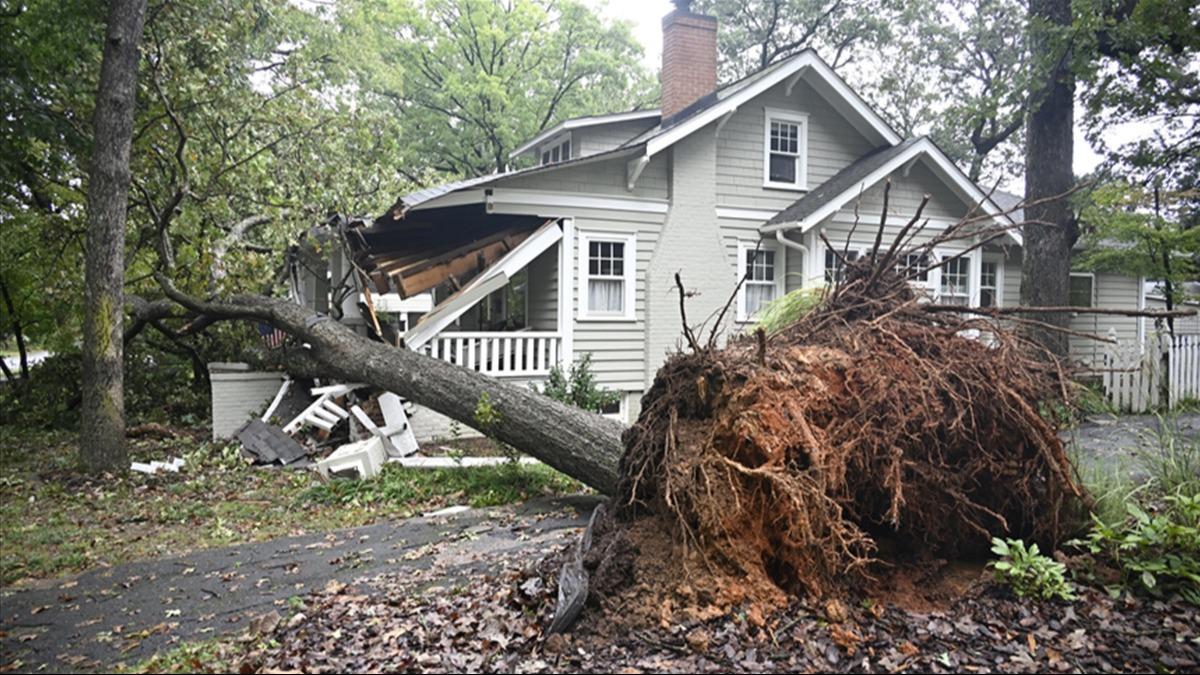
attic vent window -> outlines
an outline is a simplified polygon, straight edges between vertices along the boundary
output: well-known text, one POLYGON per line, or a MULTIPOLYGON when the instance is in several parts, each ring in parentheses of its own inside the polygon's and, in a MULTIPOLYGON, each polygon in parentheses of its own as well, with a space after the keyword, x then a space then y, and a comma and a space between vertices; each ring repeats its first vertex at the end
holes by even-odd
POLYGON ((767 108, 764 127, 764 187, 803 190, 807 189, 807 115, 788 111, 775 110, 767 108))
POLYGON ((548 143, 539 147, 540 165, 547 165, 571 159, 572 141, 570 132, 556 137, 548 143))

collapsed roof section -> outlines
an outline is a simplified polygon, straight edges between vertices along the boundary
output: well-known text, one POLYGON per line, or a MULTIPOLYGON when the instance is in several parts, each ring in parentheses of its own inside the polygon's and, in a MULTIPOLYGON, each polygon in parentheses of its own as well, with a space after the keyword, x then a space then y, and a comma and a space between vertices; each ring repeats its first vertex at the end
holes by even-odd
POLYGON ((445 285, 454 293, 465 288, 470 281, 498 262, 533 234, 546 219, 534 217, 486 214, 481 205, 467 205, 410 214, 401 220, 386 215, 370 225, 347 228, 346 239, 355 263, 366 273, 378 293, 397 292, 402 299, 445 285))

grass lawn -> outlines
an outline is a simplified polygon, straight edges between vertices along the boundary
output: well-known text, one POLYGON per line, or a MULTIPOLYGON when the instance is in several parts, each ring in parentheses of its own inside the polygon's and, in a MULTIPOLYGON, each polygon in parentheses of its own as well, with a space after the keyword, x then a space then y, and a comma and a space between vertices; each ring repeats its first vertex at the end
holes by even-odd
POLYGON ((450 504, 496 506, 541 495, 564 494, 584 490, 581 484, 543 465, 417 471, 390 464, 379 477, 369 481, 338 480, 326 483, 310 471, 267 469, 248 465, 240 456, 238 444, 199 442, 188 438, 130 442, 131 459, 143 461, 181 455, 187 463, 179 474, 164 473, 153 476, 135 473, 119 477, 89 478, 75 470, 76 437, 72 434, 22 431, 8 427, 0 437, 0 582, 6 585, 30 579, 56 576, 141 558, 181 554, 189 550, 255 541, 405 517, 450 504))

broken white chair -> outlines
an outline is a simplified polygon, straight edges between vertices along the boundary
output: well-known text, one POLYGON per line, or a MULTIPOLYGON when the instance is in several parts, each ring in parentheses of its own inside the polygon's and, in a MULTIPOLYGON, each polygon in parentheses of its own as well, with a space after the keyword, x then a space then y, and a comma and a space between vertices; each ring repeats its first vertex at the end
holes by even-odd
POLYGON ((386 392, 377 398, 384 420, 384 427, 378 427, 359 406, 352 406, 351 410, 357 420, 376 438, 380 440, 388 455, 394 457, 406 457, 417 452, 419 448, 400 397, 394 393, 386 392))
MULTIPOLYGON (((349 413, 332 401, 333 395, 341 395, 330 391, 322 391, 316 400, 283 428, 284 433, 293 434, 308 423, 329 432, 341 419, 349 418, 349 413)), ((319 390, 313 390, 315 395, 319 390)))
POLYGON ((365 440, 341 446, 326 458, 316 463, 316 469, 323 477, 348 477, 349 472, 357 473, 359 479, 368 479, 377 475, 388 457, 380 438, 374 437, 365 440))

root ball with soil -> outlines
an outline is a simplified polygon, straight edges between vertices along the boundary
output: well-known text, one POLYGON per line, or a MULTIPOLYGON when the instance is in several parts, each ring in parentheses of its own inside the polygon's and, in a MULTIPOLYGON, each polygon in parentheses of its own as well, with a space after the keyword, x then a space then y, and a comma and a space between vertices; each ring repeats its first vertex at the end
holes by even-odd
POLYGON ((871 577, 882 546, 947 558, 983 554, 992 537, 1021 537, 1052 546, 1068 533, 1070 516, 1084 497, 1053 421, 1041 413, 1040 402, 1065 400, 1069 384, 1062 366, 1010 327, 966 313, 935 311, 909 281, 914 274, 899 240, 886 250, 879 245, 858 260, 840 259, 841 277, 810 312, 770 336, 733 339, 725 348, 701 347, 668 359, 645 396, 639 421, 626 433, 620 484, 607 520, 598 527, 588 562, 594 597, 607 602, 631 589, 656 597, 649 605, 660 608, 670 592, 697 606, 777 600, 789 594, 826 595, 860 587, 871 577))

